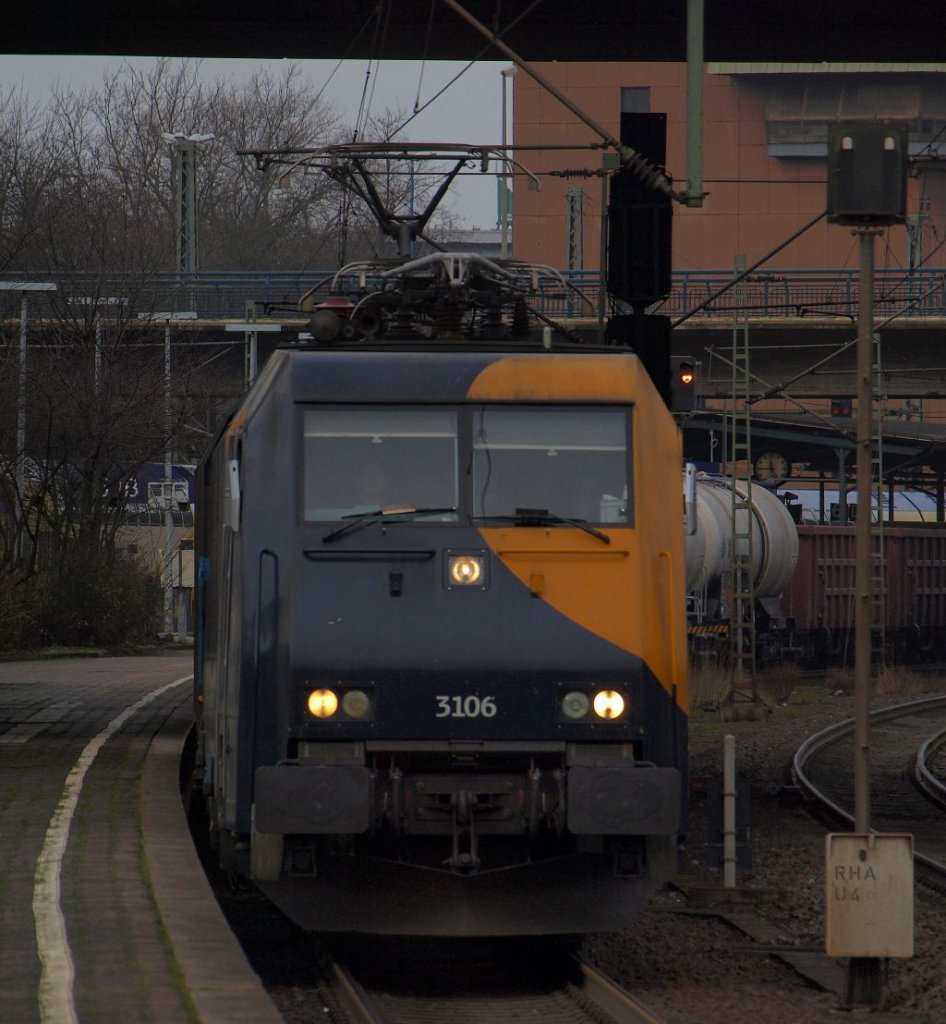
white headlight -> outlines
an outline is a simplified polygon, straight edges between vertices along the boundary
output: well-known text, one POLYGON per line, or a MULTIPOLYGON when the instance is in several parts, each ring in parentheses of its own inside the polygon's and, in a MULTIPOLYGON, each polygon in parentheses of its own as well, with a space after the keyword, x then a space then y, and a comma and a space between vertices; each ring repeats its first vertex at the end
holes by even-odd
POLYGON ((342 708, 345 714, 350 718, 359 719, 365 717, 368 713, 370 709, 370 700, 368 694, 361 690, 349 690, 344 695, 342 699, 342 708))
POLYGON ((480 556, 466 555, 451 556, 448 563, 448 572, 451 583, 458 585, 474 585, 481 582, 483 575, 483 560, 480 556))
POLYGON ((625 700, 621 693, 614 690, 601 690, 594 695, 593 704, 595 714, 600 718, 608 720, 621 717, 625 709, 625 700))
POLYGON ((577 720, 586 716, 589 710, 590 702, 588 695, 580 691, 571 691, 564 696, 562 703, 562 712, 568 718, 577 720))
POLYGON ((336 713, 339 703, 337 695, 333 691, 326 689, 316 689, 309 694, 307 701, 308 710, 316 718, 329 718, 336 713))

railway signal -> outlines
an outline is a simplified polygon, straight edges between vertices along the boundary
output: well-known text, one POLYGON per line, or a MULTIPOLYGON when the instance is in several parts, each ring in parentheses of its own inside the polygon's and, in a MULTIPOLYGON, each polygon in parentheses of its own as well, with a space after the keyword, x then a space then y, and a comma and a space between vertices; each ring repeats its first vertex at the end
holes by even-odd
POLYGON ((671 400, 670 407, 673 412, 689 412, 695 408, 695 389, 697 378, 697 365, 695 360, 688 356, 678 356, 671 359, 671 400))

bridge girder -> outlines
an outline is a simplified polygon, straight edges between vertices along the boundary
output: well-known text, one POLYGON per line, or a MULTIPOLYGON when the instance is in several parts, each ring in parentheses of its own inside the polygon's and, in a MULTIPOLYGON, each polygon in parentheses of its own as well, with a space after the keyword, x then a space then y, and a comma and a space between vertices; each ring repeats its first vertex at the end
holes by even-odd
MULTIPOLYGON (((285 0, 274 8, 247 0, 168 0, 160 6, 137 0, 118 5, 92 0, 73 0, 65 4, 22 6, 4 28, 4 49, 9 53, 102 54, 282 58, 503 59, 439 0, 322 0, 285 0)), ((912 0, 908 10, 891 0, 860 0, 845 4, 826 4, 821 0, 782 0, 777 4, 763 4, 755 0, 705 0, 705 59, 711 61, 940 61, 946 14, 941 0, 912 0)), ((527 59, 537 61, 658 61, 686 59, 686 1, 602 0, 541 0, 536 4, 500 4, 495 0, 462 0, 464 7, 478 19, 501 33, 505 41, 527 59)))

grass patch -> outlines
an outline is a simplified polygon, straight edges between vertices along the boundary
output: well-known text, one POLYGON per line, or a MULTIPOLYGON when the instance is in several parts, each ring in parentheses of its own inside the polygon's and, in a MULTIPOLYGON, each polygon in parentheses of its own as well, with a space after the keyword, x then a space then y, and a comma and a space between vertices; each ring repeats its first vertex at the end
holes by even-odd
MULTIPOLYGON (((756 690, 760 703, 771 709, 804 709, 823 702, 833 696, 852 696, 855 689, 855 674, 853 668, 837 668, 815 675, 791 664, 763 668, 757 672, 756 690)), ((717 715, 730 700, 734 683, 726 667, 697 665, 691 668, 689 692, 691 711, 695 717, 702 712, 717 715)), ((930 689, 930 681, 926 673, 914 671, 910 666, 875 666, 872 675, 871 693, 876 696, 909 698, 921 696, 930 689)), ((745 695, 752 683, 746 679, 735 702, 736 714, 729 717, 739 718, 738 704, 745 701, 745 695)))

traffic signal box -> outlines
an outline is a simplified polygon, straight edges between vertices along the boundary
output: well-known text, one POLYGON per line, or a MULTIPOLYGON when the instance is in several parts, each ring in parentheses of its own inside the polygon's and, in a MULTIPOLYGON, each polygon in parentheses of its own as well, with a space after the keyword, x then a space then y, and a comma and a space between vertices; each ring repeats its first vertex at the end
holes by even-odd
POLYGON ((831 398, 831 417, 837 419, 851 419, 853 415, 853 403, 851 398, 831 398))
MULTIPOLYGON (((643 182, 639 176, 626 168, 613 173, 609 182, 607 286, 609 294, 632 305, 647 305, 670 294, 672 286, 671 259, 672 208, 670 195, 643 182)), ((666 113, 621 113, 621 142, 632 148, 653 165, 664 169, 666 142, 666 113)))
POLYGON ((828 222, 857 226, 881 225, 906 222, 907 151, 908 147, 906 126, 897 124, 855 123, 829 125, 828 150, 828 222))
POLYGON ((695 407, 696 364, 692 358, 687 356, 683 357, 671 356, 671 394, 670 409, 674 412, 685 412, 692 411, 695 407))
POLYGON ((611 317, 607 330, 609 343, 632 349, 641 361, 645 370, 665 402, 673 412, 686 412, 695 409, 695 393, 698 375, 697 360, 690 355, 672 355, 671 350, 671 331, 670 320, 667 316, 639 314, 634 316, 626 315, 611 317))

